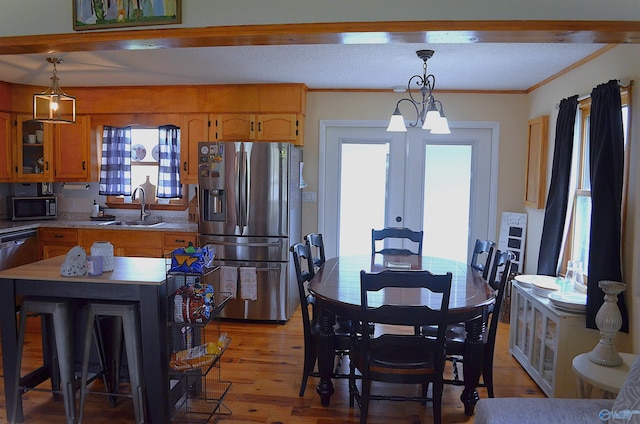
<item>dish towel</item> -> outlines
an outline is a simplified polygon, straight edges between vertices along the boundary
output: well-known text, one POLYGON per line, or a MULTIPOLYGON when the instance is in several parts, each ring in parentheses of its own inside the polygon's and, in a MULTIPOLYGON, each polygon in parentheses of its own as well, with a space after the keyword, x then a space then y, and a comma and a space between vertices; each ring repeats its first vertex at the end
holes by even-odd
POLYGON ((241 298, 245 300, 257 300, 257 275, 255 267, 240 267, 240 288, 241 298))
POLYGON ((220 288, 221 292, 228 293, 230 294, 231 299, 236 299, 237 295, 238 270, 236 267, 226 266, 220 266, 220 288))

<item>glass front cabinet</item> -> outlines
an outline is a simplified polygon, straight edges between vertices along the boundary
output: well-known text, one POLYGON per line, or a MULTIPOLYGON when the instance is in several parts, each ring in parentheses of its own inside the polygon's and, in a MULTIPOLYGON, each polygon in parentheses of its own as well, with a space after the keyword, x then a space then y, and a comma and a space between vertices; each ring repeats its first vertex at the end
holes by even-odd
POLYGON ((36 121, 29 115, 18 115, 16 118, 17 129, 16 136, 16 147, 15 151, 16 159, 14 163, 15 169, 16 180, 23 182, 42 182, 53 181, 52 158, 53 126, 36 121))
POLYGON ((599 332, 585 327, 585 315, 562 311, 551 305, 548 299, 534 295, 529 288, 522 287, 514 280, 511 295, 511 313, 509 351, 548 397, 567 398, 577 398, 579 393, 576 384, 576 378, 572 371, 572 360, 577 355, 592 350, 599 340, 599 332))

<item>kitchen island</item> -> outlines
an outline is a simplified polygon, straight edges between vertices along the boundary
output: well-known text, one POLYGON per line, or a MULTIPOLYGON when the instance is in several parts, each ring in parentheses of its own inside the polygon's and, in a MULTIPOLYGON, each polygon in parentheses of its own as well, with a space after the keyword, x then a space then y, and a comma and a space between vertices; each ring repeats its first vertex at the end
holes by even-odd
MULTIPOLYGON (((167 320, 166 268, 164 258, 115 257, 114 270, 98 276, 63 277, 60 273, 60 267, 64 260, 64 255, 5 270, 0 272, 0 327, 2 339, 2 351, 5 393, 5 402, 8 417, 12 416, 14 401, 13 387, 18 376, 16 368, 17 337, 16 296, 27 296, 31 295, 91 300, 114 300, 139 302, 141 329, 144 382, 146 390, 147 418, 151 423, 168 423, 170 419, 170 406, 168 400, 168 357, 165 324, 167 320)), ((18 401, 18 417, 21 422, 22 414, 22 402, 18 401)))

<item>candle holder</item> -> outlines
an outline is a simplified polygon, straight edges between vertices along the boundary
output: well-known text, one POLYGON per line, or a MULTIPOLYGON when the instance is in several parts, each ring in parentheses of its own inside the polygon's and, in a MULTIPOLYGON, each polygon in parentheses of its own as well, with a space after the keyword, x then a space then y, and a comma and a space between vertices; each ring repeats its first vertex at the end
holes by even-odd
POLYGON ((619 309, 617 305, 617 300, 618 294, 625 290, 626 286, 624 283, 610 280, 603 280, 598 283, 598 287, 602 289, 605 294, 603 303, 597 313, 595 320, 596 325, 599 329, 601 338, 598 343, 589 354, 589 360, 597 364, 605 366, 617 366, 621 365, 623 361, 616 349, 613 342, 614 336, 620 329, 622 325, 622 317, 619 309))

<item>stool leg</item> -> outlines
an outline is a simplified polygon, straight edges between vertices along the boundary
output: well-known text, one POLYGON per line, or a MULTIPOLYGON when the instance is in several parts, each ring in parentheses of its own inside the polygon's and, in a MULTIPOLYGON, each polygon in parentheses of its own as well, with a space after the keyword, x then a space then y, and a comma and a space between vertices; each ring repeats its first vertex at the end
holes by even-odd
POLYGON ((95 316, 94 311, 90 306, 87 311, 87 323, 85 331, 82 366, 82 371, 80 383, 80 402, 78 420, 78 424, 82 423, 87 391, 88 368, 93 329, 95 316))
POLYGON ((71 319, 70 313, 68 307, 57 305, 54 309, 53 313, 54 319, 54 330, 56 342, 56 348, 58 353, 61 382, 68 424, 76 424, 75 396, 74 383, 73 356, 72 335, 72 331, 70 327, 71 319))
MULTIPOLYGON (((104 346, 106 369, 107 383, 106 387, 109 393, 117 394, 119 390, 122 350, 123 331, 122 318, 117 315, 112 317, 102 317, 99 322, 99 326, 101 334, 99 339, 108 341, 104 346)), ((110 396, 110 401, 114 406, 117 400, 117 396, 110 396)))
POLYGON ((18 405, 21 404, 20 383, 22 358, 24 341, 25 337, 27 312, 25 314, 24 309, 20 314, 20 321, 17 346, 17 357, 16 366, 17 370, 15 382, 13 390, 14 390, 14 403, 12 416, 10 422, 14 424, 17 417, 22 422, 22 408, 20 408, 20 414, 18 414, 18 405))
POLYGON ((144 389, 142 385, 142 352, 139 317, 137 311, 132 314, 126 314, 123 320, 125 342, 125 346, 127 357, 135 418, 137 424, 145 424, 145 414, 144 389))
POLYGON ((53 399, 57 401, 60 396, 60 372, 58 359, 58 355, 56 349, 52 317, 50 314, 41 314, 41 326, 43 349, 43 364, 50 376, 53 399))

